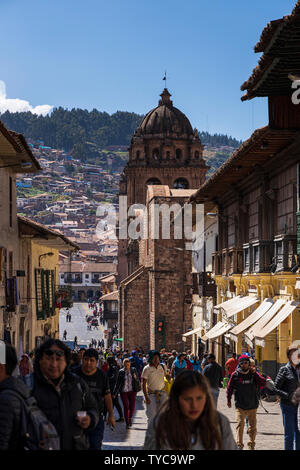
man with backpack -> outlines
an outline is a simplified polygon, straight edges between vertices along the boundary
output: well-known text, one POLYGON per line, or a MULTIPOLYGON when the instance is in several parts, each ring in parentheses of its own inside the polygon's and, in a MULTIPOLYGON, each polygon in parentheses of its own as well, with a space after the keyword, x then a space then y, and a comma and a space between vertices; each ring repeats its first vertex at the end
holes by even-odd
POLYGON ((5 344, 6 364, 0 364, 0 450, 20 450, 24 448, 23 446, 21 432, 22 406, 22 398, 25 399, 29 398, 30 392, 21 380, 12 376, 14 370, 18 363, 16 352, 13 346, 5 344))
POLYGON ((233 392, 235 397, 236 417, 237 424, 236 427, 236 441, 239 449, 243 449, 243 435, 246 415, 248 416, 249 424, 248 436, 249 434, 248 450, 255 450, 255 439, 257 432, 256 420, 257 410, 259 403, 258 388, 266 386, 266 380, 257 372, 250 369, 250 358, 245 355, 241 355, 239 359, 238 367, 232 374, 229 381, 227 389, 227 406, 231 409, 231 399, 233 392))
POLYGON ((71 350, 61 341, 57 339, 47 339, 36 352, 34 367, 34 371, 27 382, 37 402, 38 407, 43 411, 48 419, 54 426, 60 438, 60 446, 61 450, 85 450, 89 448, 89 442, 86 432, 94 429, 98 422, 97 405, 85 381, 70 372, 68 368, 71 357, 71 350))
POLYGON ((17 364, 17 356, 13 345, 0 343, 0 346, 5 352, 6 359, 0 363, 0 450, 60 450, 60 445, 59 438, 55 428, 49 421, 41 410, 37 407, 36 400, 31 396, 30 391, 19 378, 14 377, 13 373, 17 364))

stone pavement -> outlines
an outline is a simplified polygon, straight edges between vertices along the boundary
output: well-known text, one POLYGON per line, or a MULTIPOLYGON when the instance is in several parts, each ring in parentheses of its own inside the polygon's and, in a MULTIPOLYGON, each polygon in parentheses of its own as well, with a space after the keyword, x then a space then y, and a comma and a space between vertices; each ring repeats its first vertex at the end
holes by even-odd
MULTIPOLYGON (((99 326, 95 330, 93 326, 91 330, 87 330, 87 323, 85 318, 87 314, 92 315, 92 310, 88 308, 88 303, 81 302, 83 303, 74 303, 72 308, 68 309, 72 316, 71 322, 66 323, 66 309, 60 309, 59 330, 59 336, 62 341, 63 337, 63 333, 65 329, 67 332, 67 341, 73 341, 75 336, 77 336, 79 346, 84 344, 89 345, 93 337, 97 341, 104 338, 104 333, 105 326, 101 325, 98 317, 99 326)), ((105 343, 106 346, 106 340, 104 339, 105 343)))
MULTIPOLYGON (((103 450, 141 450, 143 446, 147 424, 147 419, 145 411, 142 392, 138 392, 136 407, 136 411, 133 417, 133 425, 131 429, 126 430, 125 423, 116 423, 116 431, 112 431, 106 425, 103 444, 103 450)), ((269 403, 263 402, 263 406, 270 413, 268 413, 259 405, 257 417, 257 427, 258 431, 256 439, 256 450, 284 450, 284 444, 283 428, 280 407, 278 403, 269 403)), ((227 408, 227 403, 225 390, 221 389, 218 404, 218 410, 228 417, 230 421, 234 437, 235 437, 235 424, 236 426, 234 401, 232 399, 232 408, 227 408)), ((248 441, 245 427, 244 434, 244 440, 245 450, 247 450, 247 443, 248 441)), ((116 418, 119 418, 116 411, 116 418)))

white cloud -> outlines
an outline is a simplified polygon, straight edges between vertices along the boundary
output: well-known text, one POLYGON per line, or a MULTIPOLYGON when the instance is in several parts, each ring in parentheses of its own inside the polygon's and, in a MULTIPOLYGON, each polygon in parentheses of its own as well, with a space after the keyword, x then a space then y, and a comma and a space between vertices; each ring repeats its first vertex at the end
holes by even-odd
POLYGON ((16 98, 14 99, 10 99, 6 97, 6 86, 4 81, 0 80, 0 114, 6 111, 15 112, 25 112, 29 111, 34 114, 46 116, 50 112, 53 106, 47 105, 39 105, 34 107, 27 101, 16 98))

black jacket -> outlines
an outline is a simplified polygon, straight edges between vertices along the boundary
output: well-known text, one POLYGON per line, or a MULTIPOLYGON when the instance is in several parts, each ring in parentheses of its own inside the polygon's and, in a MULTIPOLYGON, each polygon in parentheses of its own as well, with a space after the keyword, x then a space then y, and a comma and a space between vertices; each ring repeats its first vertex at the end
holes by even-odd
POLYGON ((117 379, 119 371, 119 367, 116 365, 111 365, 108 370, 107 373, 108 378, 109 382, 109 386, 111 391, 112 394, 113 392, 117 382, 117 379))
POLYGON ((257 409, 259 405, 259 388, 264 387, 266 383, 266 379, 257 372, 253 373, 250 369, 247 374, 243 373, 239 366, 232 374, 229 381, 227 388, 227 398, 229 402, 233 393, 234 393, 235 403, 235 407, 245 410, 257 409))
POLYGON ((281 367, 274 382, 274 387, 275 385, 274 391, 280 396, 282 404, 293 405, 291 399, 293 394, 299 385, 297 374, 297 372, 294 368, 289 362, 284 366, 281 367))
POLYGON ((21 417, 21 399, 9 393, 9 389, 17 392, 25 399, 29 398, 30 392, 24 383, 19 378, 9 377, 0 383, 0 450, 21 450, 22 448, 20 429, 21 417))
POLYGON ((216 362, 212 362, 205 366, 203 370, 203 375, 205 375, 209 381, 211 388, 216 389, 217 389, 222 386, 223 375, 222 371, 222 367, 216 362))
MULTIPOLYGON (((119 372, 117 378, 116 384, 114 390, 113 395, 117 395, 117 394, 122 392, 125 384, 125 370, 123 367, 119 372)), ((130 369, 131 375, 136 374, 137 379, 132 378, 132 387, 134 392, 137 392, 140 388, 140 383, 138 379, 138 375, 136 370, 133 366, 130 369)))
POLYGON ((77 411, 85 410, 91 418, 91 423, 87 431, 94 429, 98 421, 97 405, 87 385, 83 380, 66 369, 64 373, 64 379, 60 387, 60 394, 51 383, 49 383, 39 370, 35 370, 33 374, 33 386, 32 395, 36 398, 38 406, 45 414, 55 427, 60 438, 61 450, 83 450, 89 447, 87 435, 83 429, 76 422, 77 411))

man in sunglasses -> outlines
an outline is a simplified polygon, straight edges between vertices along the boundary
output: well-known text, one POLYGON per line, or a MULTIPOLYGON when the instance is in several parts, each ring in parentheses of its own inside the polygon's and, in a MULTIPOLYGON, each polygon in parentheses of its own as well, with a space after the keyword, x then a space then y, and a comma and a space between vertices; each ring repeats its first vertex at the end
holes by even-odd
POLYGON ((49 339, 43 343, 36 352, 34 367, 34 371, 28 384, 32 390, 32 395, 36 398, 38 406, 45 414, 55 427, 60 438, 62 450, 84 450, 89 448, 89 441, 87 436, 87 432, 95 428, 98 422, 97 405, 86 383, 79 377, 73 374, 69 370, 69 366, 71 355, 71 351, 64 343, 57 339, 49 339))
POLYGON ((256 416, 259 404, 258 391, 259 387, 263 387, 266 383, 266 379, 257 372, 250 369, 250 358, 245 355, 240 356, 237 369, 232 374, 229 381, 227 389, 227 404, 230 409, 231 405, 231 399, 233 392, 235 397, 236 417, 237 424, 236 427, 236 438, 237 444, 240 449, 244 448, 243 439, 243 435, 246 415, 248 416, 249 422, 249 427, 248 436, 249 434, 248 450, 255 450, 255 438, 257 433, 256 416))

